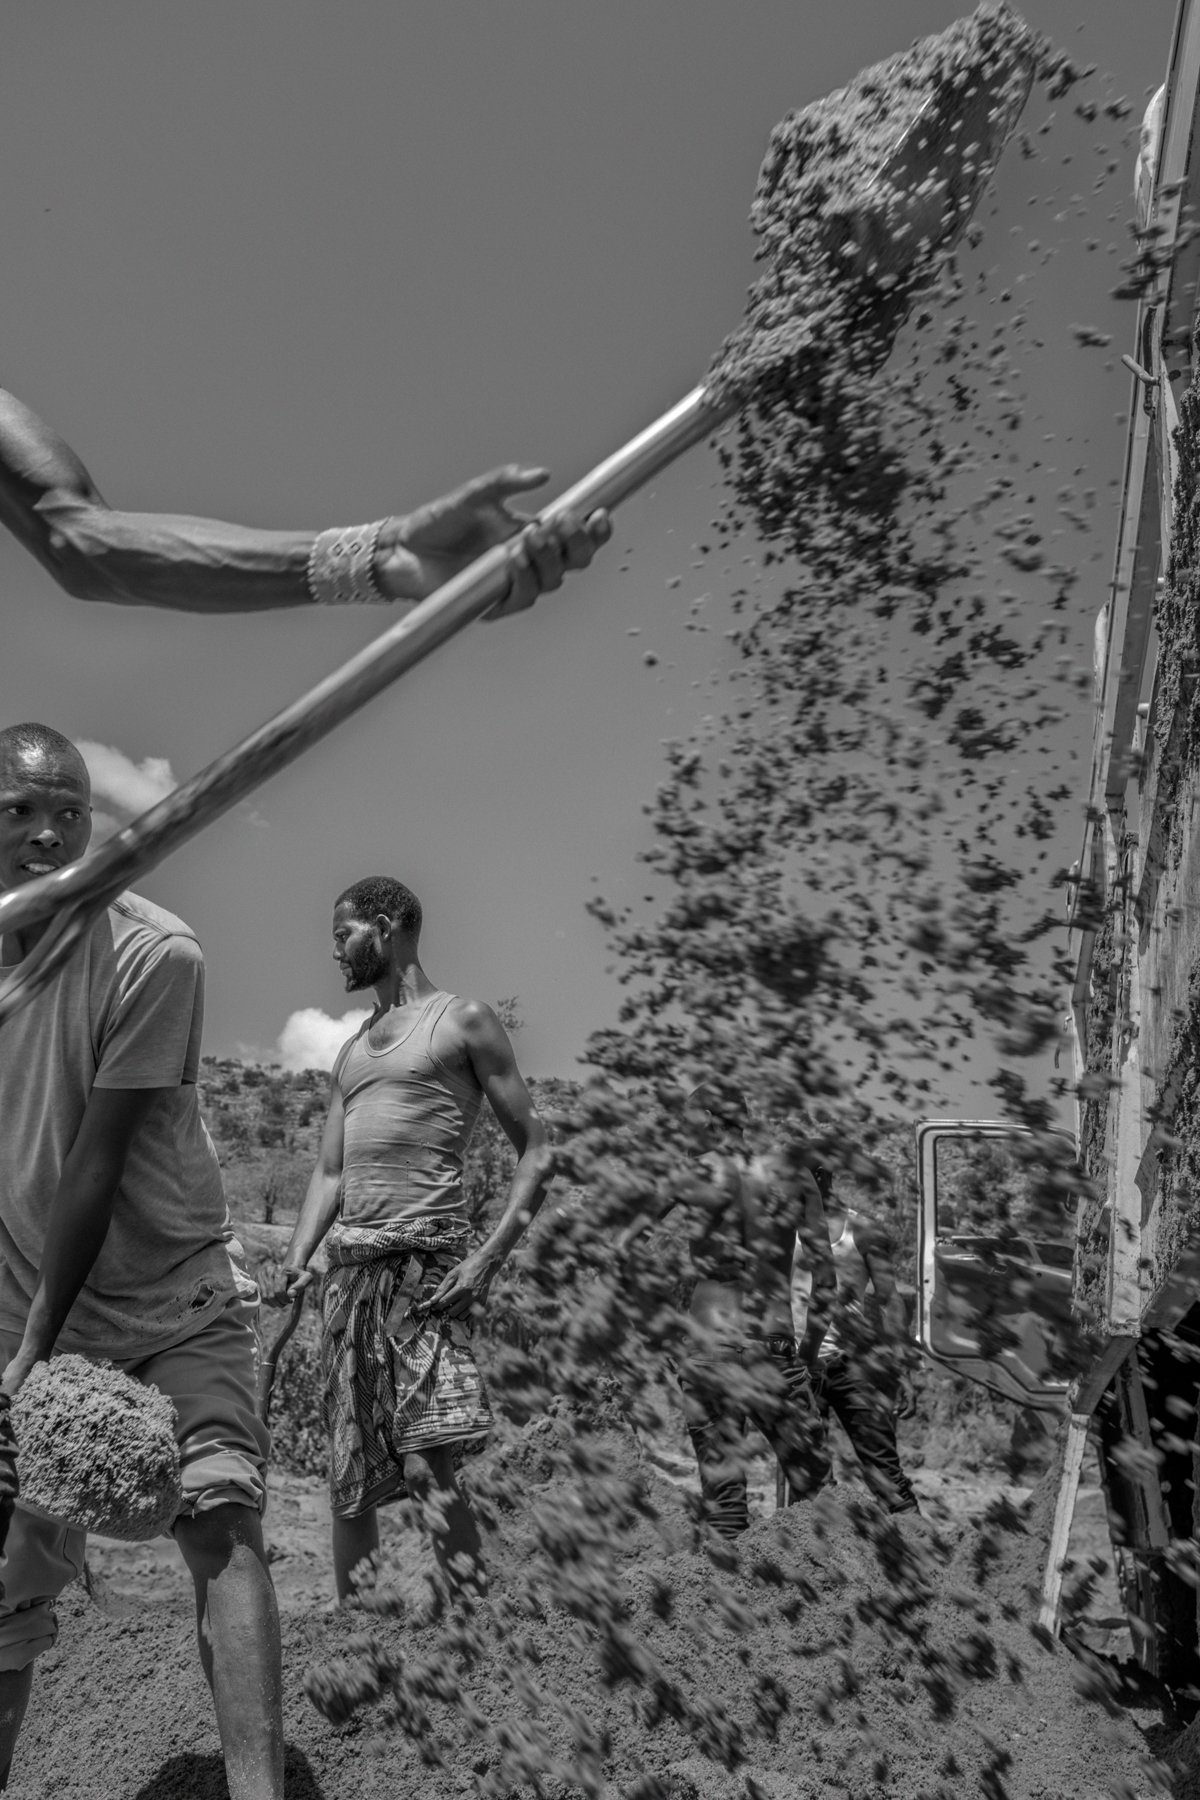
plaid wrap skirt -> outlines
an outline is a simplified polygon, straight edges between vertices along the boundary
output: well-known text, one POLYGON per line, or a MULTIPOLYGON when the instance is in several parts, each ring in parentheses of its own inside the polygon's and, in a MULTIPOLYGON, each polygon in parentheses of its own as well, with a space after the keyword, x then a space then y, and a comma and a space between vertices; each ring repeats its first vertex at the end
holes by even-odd
POLYGON ((467 1234, 417 1220, 372 1227, 333 1226, 326 1239, 329 1264, 321 1289, 322 1356, 325 1414, 330 1444, 330 1495, 333 1514, 349 1518, 406 1493, 402 1459, 411 1451, 483 1438, 494 1421, 470 1342, 471 1322, 446 1320, 426 1313, 426 1301, 467 1251, 467 1234))

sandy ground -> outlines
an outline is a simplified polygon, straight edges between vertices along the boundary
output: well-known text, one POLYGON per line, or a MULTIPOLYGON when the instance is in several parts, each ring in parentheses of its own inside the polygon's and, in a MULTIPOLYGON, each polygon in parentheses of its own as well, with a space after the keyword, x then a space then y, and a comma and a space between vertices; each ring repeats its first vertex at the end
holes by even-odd
MULTIPOLYGON (((1064 1651, 1047 1652, 1028 1633, 1040 1545, 1015 1529, 1009 1562, 980 1575, 981 1520, 1001 1498, 1020 1508, 1031 1493, 991 1476, 920 1467, 914 1476, 928 1520, 905 1528, 899 1570, 846 1524, 859 1489, 843 1468, 837 1493, 821 1514, 805 1506, 774 1516, 772 1467, 764 1456, 751 1469, 756 1515, 737 1568, 726 1570, 699 1551, 685 1509, 695 1479, 685 1443, 609 1433, 590 1480, 573 1487, 552 1457, 558 1428, 543 1420, 499 1452, 522 1497, 487 1535, 496 1601, 509 1621, 472 1675, 470 1693, 491 1724, 465 1733, 458 1712, 429 1702, 428 1668, 445 1668, 444 1648, 424 1619, 426 1553, 397 1514, 385 1514, 385 1548, 410 1611, 405 1619, 330 1610, 327 1499, 319 1479, 276 1474, 266 1529, 284 1629, 289 1800, 457 1800, 458 1796, 594 1794, 608 1800, 919 1800, 981 1794, 987 1800, 1148 1800, 1158 1790, 1144 1760, 1166 1741, 1155 1709, 1114 1717, 1078 1696, 1078 1666, 1064 1651), (360 1679, 368 1646, 417 1672, 404 1691, 426 1694, 406 1733, 378 1702, 332 1725, 303 1691, 314 1668, 344 1694, 360 1679), (576 1557, 573 1540, 588 1539, 586 1498, 596 1471, 636 1474, 654 1517, 624 1525, 616 1546, 576 1557), (597 1679, 598 1645, 625 1638, 641 1671, 597 1679), (915 1631, 877 1611, 912 1590, 913 1577, 929 1582, 915 1631), (983 1620, 994 1649, 964 1675, 982 1641, 970 1621, 983 1620), (783 1695, 784 1716, 763 1729, 764 1696, 783 1695), (662 1717, 648 1701, 650 1691, 668 1696, 662 1717)), ((43 1659, 10 1793, 24 1800, 226 1800, 214 1722, 193 1646, 190 1586, 172 1544, 90 1541, 90 1596, 78 1585, 63 1596, 61 1643, 43 1659)), ((1084 1489, 1076 1553, 1103 1548, 1100 1495, 1084 1489)), ((1097 1633, 1111 1632, 1116 1595, 1100 1593, 1093 1609, 1097 1633)))
MULTIPOLYGON (((328 1605, 333 1593, 329 1559, 330 1512, 325 1484, 321 1479, 274 1472, 265 1533, 280 1609, 300 1615, 328 1605)), ((165 1537, 136 1545, 94 1536, 89 1539, 88 1564, 94 1596, 104 1608, 124 1613, 127 1609, 190 1600, 191 1582, 172 1542, 165 1537)), ((991 1501, 1004 1494, 1018 1504, 1028 1499, 1032 1489, 1008 1484, 998 1477, 919 1469, 912 1476, 924 1510, 960 1525, 981 1516, 991 1501)), ((1081 1490, 1080 1518, 1092 1527, 1075 1533, 1071 1553, 1083 1555, 1108 1546, 1103 1526, 1103 1498, 1097 1489, 1081 1490)), ((653 1453, 650 1459, 659 1474, 683 1491, 698 1491, 693 1466, 675 1446, 653 1453)), ((773 1467, 764 1456, 751 1467, 750 1493, 754 1514, 764 1518, 775 1512, 773 1467)), ((380 1514, 384 1552, 411 1559, 416 1547, 392 1511, 380 1514)), ((429 1560, 418 1550, 422 1567, 429 1560)))

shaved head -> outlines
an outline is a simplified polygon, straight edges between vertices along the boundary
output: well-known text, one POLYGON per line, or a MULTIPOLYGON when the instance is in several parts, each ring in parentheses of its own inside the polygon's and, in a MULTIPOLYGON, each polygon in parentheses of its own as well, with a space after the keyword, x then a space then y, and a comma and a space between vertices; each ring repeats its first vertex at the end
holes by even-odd
POLYGON ((55 769, 65 774, 70 770, 90 793, 90 780, 83 758, 74 744, 62 733, 53 728, 37 722, 25 722, 0 729, 0 775, 7 775, 18 770, 55 769))
MULTIPOLYGON (((28 722, 0 729, 0 892, 53 873, 80 858, 88 847, 92 827, 89 772, 77 747, 59 731, 39 723, 28 722)), ((36 939, 23 932, 24 953, 36 939)))

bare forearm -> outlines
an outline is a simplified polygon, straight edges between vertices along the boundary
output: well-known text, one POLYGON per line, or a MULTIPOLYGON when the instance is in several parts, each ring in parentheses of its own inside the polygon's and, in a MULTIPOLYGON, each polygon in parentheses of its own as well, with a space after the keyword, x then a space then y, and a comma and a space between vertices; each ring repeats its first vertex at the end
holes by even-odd
POLYGON ((526 1152, 519 1160, 514 1171, 504 1212, 480 1249, 480 1255, 497 1268, 503 1263, 542 1205, 553 1176, 553 1156, 547 1145, 526 1152))
POLYGON ((312 1177, 284 1258, 285 1267, 298 1269, 306 1267, 337 1216, 338 1210, 340 1175, 318 1168, 312 1177))
MULTIPOLYGON (((65 589, 79 598, 207 613, 267 610, 313 604, 307 570, 317 531, 264 530, 197 517, 119 512, 103 506, 47 502, 39 508, 48 526, 45 549, 31 546, 65 589)), ((383 522, 372 563, 374 589, 379 600, 410 601, 422 597, 426 584, 417 558, 402 545, 403 520, 398 517, 383 522)))
MULTIPOLYGON (((260 610, 311 604, 306 571, 318 530, 266 530, 200 517, 120 511, 108 506, 79 457, 49 425, 13 396, 0 390, 0 519, 67 592, 78 598, 204 612, 260 610)), ((426 584, 418 560, 403 544, 403 519, 388 519, 379 533, 372 571, 381 598, 420 598, 426 584)))
POLYGON ((50 1212, 39 1276, 23 1336, 21 1356, 30 1363, 48 1358, 101 1250, 109 1229, 124 1159, 119 1163, 99 1161, 74 1169, 68 1162, 50 1212))
POLYGON ((47 528, 44 548, 32 547, 66 591, 79 598, 209 613, 270 609, 311 604, 306 571, 316 532, 259 530, 202 518, 118 512, 106 507, 50 500, 38 508, 47 528))

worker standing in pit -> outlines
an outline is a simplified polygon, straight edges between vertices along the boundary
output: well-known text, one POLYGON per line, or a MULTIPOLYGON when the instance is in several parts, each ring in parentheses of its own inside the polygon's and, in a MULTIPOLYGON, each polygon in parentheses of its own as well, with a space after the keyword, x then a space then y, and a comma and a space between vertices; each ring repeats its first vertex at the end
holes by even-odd
POLYGON ((825 1333, 817 1352, 816 1394, 823 1416, 835 1415, 849 1438, 868 1489, 890 1512, 920 1512, 916 1494, 901 1464, 897 1446, 896 1419, 911 1415, 915 1405, 906 1359, 908 1332, 903 1299, 897 1287, 890 1236, 882 1226, 845 1206, 833 1191, 833 1176, 827 1166, 817 1165, 813 1172, 822 1195, 836 1275, 836 1290, 825 1333))
MULTIPOLYGON (((756 1427, 777 1457, 781 1488, 787 1501, 804 1500, 819 1490, 830 1474, 825 1430, 815 1399, 810 1355, 820 1333, 795 1334, 790 1303, 800 1260, 816 1270, 817 1289, 833 1287, 820 1193, 802 1157, 785 1142, 763 1153, 752 1153, 744 1137, 751 1118, 743 1096, 726 1084, 707 1079, 691 1092, 688 1103, 707 1181, 701 1203, 693 1208, 688 1250, 695 1278, 687 1310, 689 1326, 676 1367, 688 1432, 696 1455, 704 1519, 718 1535, 733 1539, 749 1527, 746 1426, 756 1427)), ((616 1241, 622 1256, 640 1233, 667 1215, 637 1214, 616 1241)))

